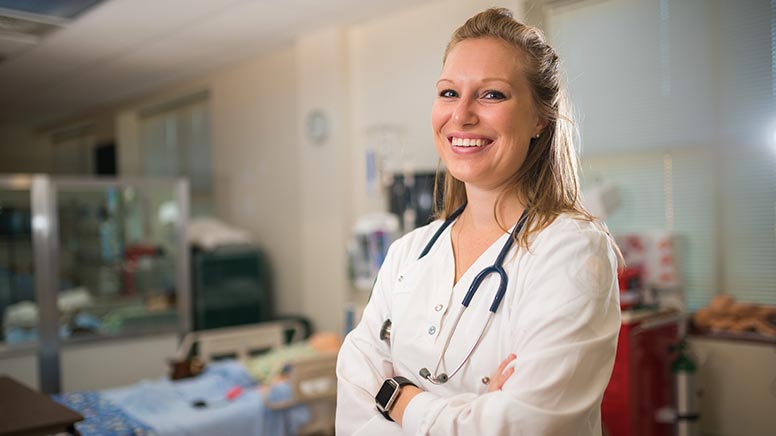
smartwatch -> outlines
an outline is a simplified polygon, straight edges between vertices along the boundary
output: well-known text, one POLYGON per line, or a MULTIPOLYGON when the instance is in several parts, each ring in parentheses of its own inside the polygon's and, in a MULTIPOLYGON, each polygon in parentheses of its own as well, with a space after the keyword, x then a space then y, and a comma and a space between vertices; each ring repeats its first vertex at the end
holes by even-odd
POLYGON ((386 379, 375 397, 376 405, 377 410, 389 421, 393 421, 389 414, 390 411, 399 395, 401 387, 408 385, 417 386, 406 378, 399 376, 386 379))

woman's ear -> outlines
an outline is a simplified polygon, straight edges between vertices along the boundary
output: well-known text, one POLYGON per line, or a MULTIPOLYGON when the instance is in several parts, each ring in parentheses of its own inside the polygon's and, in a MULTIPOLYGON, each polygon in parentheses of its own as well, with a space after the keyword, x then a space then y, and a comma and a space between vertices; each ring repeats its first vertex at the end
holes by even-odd
POLYGON ((538 135, 540 135, 547 126, 549 122, 545 119, 541 118, 539 118, 532 136, 535 137, 538 135))

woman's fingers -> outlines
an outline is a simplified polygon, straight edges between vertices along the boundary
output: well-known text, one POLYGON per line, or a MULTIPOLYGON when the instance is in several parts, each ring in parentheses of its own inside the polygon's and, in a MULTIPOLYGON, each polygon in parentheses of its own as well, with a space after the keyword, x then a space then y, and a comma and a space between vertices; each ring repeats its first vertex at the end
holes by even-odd
POLYGON ((497 370, 496 369, 496 374, 501 374, 509 363, 513 360, 514 360, 515 356, 514 354, 510 354, 508 357, 501 362, 497 370))
POLYGON ((504 384, 514 372, 514 367, 506 368, 509 363, 516 359, 516 355, 510 354, 507 358, 503 360, 490 380, 488 384, 488 392, 492 392, 497 390, 501 390, 504 384))

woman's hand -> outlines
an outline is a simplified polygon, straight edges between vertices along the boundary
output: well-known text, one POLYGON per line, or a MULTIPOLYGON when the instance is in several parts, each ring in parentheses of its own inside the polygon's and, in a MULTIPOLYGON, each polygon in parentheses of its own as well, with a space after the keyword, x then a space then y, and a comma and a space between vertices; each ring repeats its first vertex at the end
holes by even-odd
POLYGON ((490 393, 496 391, 501 390, 504 384, 514 372, 514 367, 512 367, 505 369, 507 365, 511 362, 516 358, 516 354, 510 354, 506 359, 502 361, 494 374, 490 378, 487 391, 490 393))
MULTIPOLYGON (((415 386, 405 386, 401 388, 400 393, 390 413, 392 419, 400 425, 402 424, 404 412, 411 399, 423 391, 415 386)), ((493 375, 488 382, 488 392, 493 392, 502 389, 503 385, 511 376, 514 372, 514 367, 506 368, 509 363, 516 359, 516 354, 510 354, 507 358, 503 360, 493 375)))
POLYGON ((423 392, 421 389, 412 385, 408 385, 401 388, 399 395, 394 405, 390 410, 389 414, 394 421, 401 426, 402 425, 404 412, 410 401, 417 395, 423 392))

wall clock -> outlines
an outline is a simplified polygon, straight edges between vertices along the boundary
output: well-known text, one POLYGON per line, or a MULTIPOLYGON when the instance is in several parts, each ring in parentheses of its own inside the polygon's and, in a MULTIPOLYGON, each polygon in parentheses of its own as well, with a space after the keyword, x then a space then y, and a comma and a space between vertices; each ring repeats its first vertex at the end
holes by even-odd
POLYGON ((328 117, 322 109, 315 109, 308 114, 305 123, 306 135, 309 141, 316 145, 321 145, 325 143, 328 138, 330 129, 328 117))

